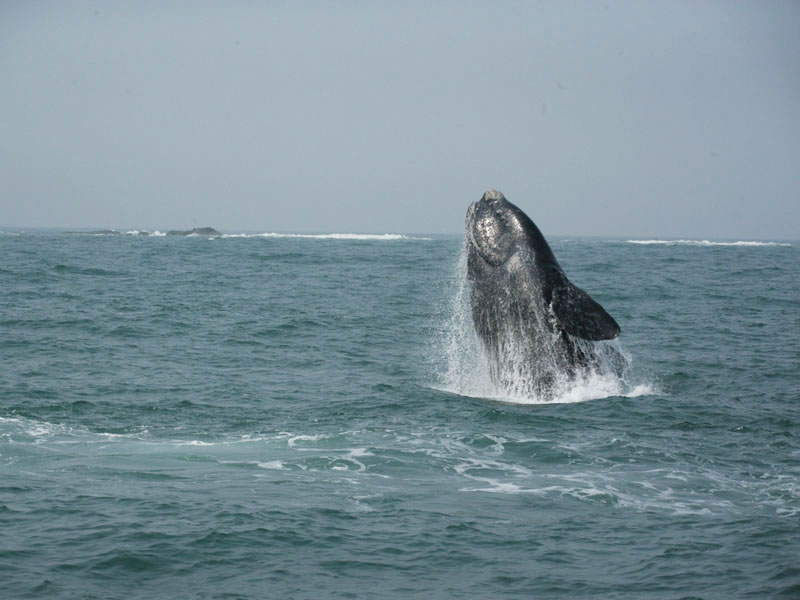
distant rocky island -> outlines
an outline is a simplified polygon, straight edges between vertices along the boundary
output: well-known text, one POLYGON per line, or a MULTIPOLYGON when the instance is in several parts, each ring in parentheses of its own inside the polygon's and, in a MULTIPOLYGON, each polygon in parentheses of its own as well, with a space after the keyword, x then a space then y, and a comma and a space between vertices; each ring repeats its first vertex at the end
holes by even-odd
POLYGON ((166 233, 166 235, 171 236, 187 236, 191 235, 212 236, 219 236, 222 234, 215 229, 211 227, 203 227, 199 228, 194 228, 190 230, 171 230, 166 233))
MULTIPOLYGON (((157 232, 152 233, 145 230, 134 230, 126 232, 129 235, 148 236, 153 235, 162 236, 160 235, 175 236, 193 236, 191 235, 218 237, 222 235, 219 231, 211 227, 202 227, 189 230, 170 230, 165 234, 157 232)), ((82 233, 86 235, 123 235, 119 230, 109 229, 99 230, 83 232, 74 232, 77 233, 82 233)))

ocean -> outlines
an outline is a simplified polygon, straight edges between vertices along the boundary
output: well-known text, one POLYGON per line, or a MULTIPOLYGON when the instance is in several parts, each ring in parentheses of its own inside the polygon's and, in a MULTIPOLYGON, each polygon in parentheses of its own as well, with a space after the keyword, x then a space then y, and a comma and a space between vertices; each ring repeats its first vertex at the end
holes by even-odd
POLYGON ((602 304, 623 328, 616 346, 630 363, 621 375, 584 379, 552 399, 502 395, 485 377, 465 301, 464 237, 415 235, 235 235, 218 237, 3 231, 0 242, 0 598, 95 599, 408 598, 706 598, 800 598, 800 248, 796 242, 549 238, 569 278, 602 304))

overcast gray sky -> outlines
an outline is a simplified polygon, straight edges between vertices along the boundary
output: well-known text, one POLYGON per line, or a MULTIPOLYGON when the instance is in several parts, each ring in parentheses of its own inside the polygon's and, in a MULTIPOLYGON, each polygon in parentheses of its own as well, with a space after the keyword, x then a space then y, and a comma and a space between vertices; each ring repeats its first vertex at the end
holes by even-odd
POLYGON ((39 2, 6 0, 0 4, 0 226, 29 226, 166 228, 211 225, 225 231, 460 232, 467 204, 495 187, 525 210, 546 234, 581 235, 799 239, 800 235, 800 3, 796 2, 387 2, 39 2))

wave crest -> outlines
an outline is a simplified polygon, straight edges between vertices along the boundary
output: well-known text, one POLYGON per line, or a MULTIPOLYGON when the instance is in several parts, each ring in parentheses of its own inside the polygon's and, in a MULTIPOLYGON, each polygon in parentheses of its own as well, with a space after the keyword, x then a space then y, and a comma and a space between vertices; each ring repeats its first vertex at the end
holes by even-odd
POLYGON ((224 234, 220 237, 227 238, 291 238, 314 239, 351 240, 373 240, 382 241, 405 240, 429 240, 432 238, 414 237, 403 234, 366 234, 344 233, 312 234, 278 233, 268 232, 253 234, 244 233, 236 234, 224 234))
POLYGON ((792 246, 792 244, 784 242, 745 241, 725 242, 718 242, 706 240, 665 240, 652 239, 648 240, 625 240, 629 243, 643 245, 679 245, 702 246, 740 246, 747 247, 792 246))

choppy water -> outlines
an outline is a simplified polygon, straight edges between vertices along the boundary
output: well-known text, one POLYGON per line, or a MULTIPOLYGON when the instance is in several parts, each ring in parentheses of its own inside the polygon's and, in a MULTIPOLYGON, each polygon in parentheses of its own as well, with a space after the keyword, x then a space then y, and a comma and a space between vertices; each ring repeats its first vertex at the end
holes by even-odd
POLYGON ((172 238, 0 232, 0 592, 3 598, 792 598, 800 596, 800 255, 797 245, 644 240, 550 240, 556 255, 572 281, 589 291, 622 325, 621 348, 632 362, 623 379, 586 381, 549 404, 525 397, 497 397, 474 362, 474 341, 463 308, 463 279, 458 269, 461 239, 385 236, 172 238))

